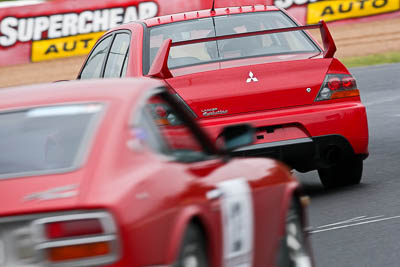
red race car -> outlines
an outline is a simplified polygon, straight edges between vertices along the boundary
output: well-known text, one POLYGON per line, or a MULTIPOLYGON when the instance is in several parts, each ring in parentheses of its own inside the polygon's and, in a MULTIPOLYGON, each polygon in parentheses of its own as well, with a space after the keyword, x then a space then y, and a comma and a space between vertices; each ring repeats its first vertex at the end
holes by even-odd
MULTIPOLYGON (((271 159, 235 158, 217 148, 176 99, 160 81, 144 78, 136 80, 127 79, 62 83, 7 89, 0 91, 0 227, 0 267, 123 266, 174 266, 195 267, 218 266, 312 266, 307 237, 304 231, 305 217, 299 185, 286 166, 271 159)), ((241 145, 249 144, 253 138, 252 128, 246 125, 230 126, 223 131, 220 147, 229 152, 241 145)))
POLYGON ((362 178, 363 161, 368 155, 368 129, 366 111, 360 100, 359 91, 354 78, 342 63, 333 56, 337 49, 324 21, 316 25, 300 26, 283 10, 263 5, 205 10, 153 18, 122 25, 106 33, 97 43, 81 69, 78 79, 106 77, 149 76, 165 80, 170 89, 214 139, 218 139, 224 127, 243 122, 250 123, 257 129, 255 135, 257 143, 237 150, 237 153, 246 156, 271 156, 282 160, 300 172, 304 172, 317 169, 324 187, 358 184, 362 178), (305 30, 320 27, 324 50, 305 30))

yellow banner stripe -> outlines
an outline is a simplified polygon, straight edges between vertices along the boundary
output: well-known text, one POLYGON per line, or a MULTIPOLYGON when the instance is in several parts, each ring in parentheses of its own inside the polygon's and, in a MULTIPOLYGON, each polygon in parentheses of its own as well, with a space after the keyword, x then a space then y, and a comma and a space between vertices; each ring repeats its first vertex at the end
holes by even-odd
POLYGON ((32 46, 31 61, 36 62, 54 59, 80 55, 87 55, 90 51, 94 45, 97 40, 105 33, 103 32, 96 32, 98 33, 93 33, 74 36, 54 39, 35 41, 32 42, 32 46))
POLYGON ((307 5, 307 23, 310 24, 318 23, 320 20, 331 21, 375 15, 390 12, 395 11, 400 9, 400 0, 329 0, 327 1, 322 1, 311 3, 307 5))

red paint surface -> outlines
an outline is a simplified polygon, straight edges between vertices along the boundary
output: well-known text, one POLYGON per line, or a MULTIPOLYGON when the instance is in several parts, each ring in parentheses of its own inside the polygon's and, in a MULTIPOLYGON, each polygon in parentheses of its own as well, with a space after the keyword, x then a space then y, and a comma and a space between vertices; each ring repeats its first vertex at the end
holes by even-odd
POLYGON ((227 110, 226 115, 233 115, 237 114, 297 106, 313 104, 330 65, 331 60, 327 59, 302 59, 304 60, 285 61, 243 66, 234 68, 221 66, 221 69, 213 71, 195 73, 190 75, 179 76, 168 80, 167 81, 183 99, 186 99, 188 104, 192 109, 200 118, 204 118, 202 110, 218 107, 219 110, 227 110), (260 81, 247 83, 250 71, 260 81), (312 93, 306 93, 306 88, 312 88, 312 93))
MULTIPOLYGON (((220 133, 222 128, 226 126, 246 122, 250 123, 254 127, 259 127, 296 124, 302 127, 310 137, 336 134, 344 136, 351 144, 355 153, 360 154, 368 153, 368 126, 365 107, 361 104, 359 96, 345 99, 327 101, 312 106, 296 107, 288 109, 281 109, 240 115, 206 119, 201 120, 200 123, 207 131, 212 136, 216 139, 220 133)), ((284 140, 295 139, 300 135, 294 132, 289 135, 275 137, 272 141, 280 141, 284 140)))
POLYGON ((151 88, 162 86, 162 82, 147 79, 135 80, 122 80, 57 83, 27 87, 21 87, 17 90, 5 89, 0 91, 0 110, 23 108, 27 107, 91 101, 107 103, 107 109, 90 149, 89 156, 80 169, 64 174, 2 179, 0 189, 0 216, 5 216, 64 211, 101 209, 111 213, 116 222, 121 243, 121 259, 116 263, 108 266, 139 266, 168 265, 176 261, 182 238, 189 222, 195 215, 204 226, 213 266, 222 266, 222 234, 221 208, 219 200, 208 200, 205 193, 216 188, 218 183, 229 179, 241 177, 249 182, 254 210, 254 257, 254 266, 271 266, 275 263, 277 250, 289 202, 293 192, 298 186, 287 168, 273 160, 263 159, 233 159, 228 161, 215 157, 201 162, 189 163, 181 163, 169 160, 145 148, 136 151, 128 148, 127 143, 133 138, 129 130, 131 115, 138 115, 151 88), (63 199, 22 201, 28 195, 71 184, 78 184, 78 196, 63 199), (147 198, 137 197, 145 193, 147 198))
POLYGON ((228 15, 245 13, 256 12, 271 11, 278 10, 275 6, 258 5, 255 6, 232 7, 226 8, 218 8, 213 12, 208 9, 198 11, 188 12, 177 14, 162 16, 156 18, 152 18, 144 20, 144 23, 149 27, 176 22, 195 19, 204 18, 212 16, 228 15))
MULTIPOLYGON (((325 135, 341 135, 348 140, 356 154, 368 154, 368 127, 365 109, 361 102, 359 97, 350 97, 334 100, 315 102, 318 93, 327 74, 350 74, 346 67, 336 58, 324 58, 320 55, 306 54, 282 55, 225 61, 175 69, 171 71, 174 77, 166 79, 172 90, 180 96, 196 114, 200 122, 216 141, 224 126, 242 123, 249 123, 258 128, 278 125, 290 130, 285 130, 284 135, 271 136, 259 142, 279 141, 299 138, 304 136, 315 137, 325 135), (259 81, 246 83, 251 71, 259 81), (304 133, 292 129, 288 126, 296 124, 304 133), (207 111, 221 112, 206 117, 207 111)), ((324 24, 325 38, 324 43, 326 56, 332 57, 335 49, 334 42, 324 24)), ((217 9, 215 13, 223 15, 233 12, 250 12, 246 10, 234 9, 217 9)), ((130 63, 135 68, 139 68, 132 73, 141 73, 141 66, 136 58, 130 57, 130 63)), ((136 45, 135 53, 143 54, 136 38, 144 39, 138 35, 131 43, 136 45)), ((149 25, 158 25, 158 18, 143 21, 149 25)), ((134 24, 127 24, 117 29, 132 29, 134 24)), ((203 11, 200 16, 206 16, 207 12, 203 11)), ((164 17, 163 23, 167 23, 168 18, 164 17)), ((262 5, 257 9, 266 9, 262 5)), ((209 17, 215 15, 208 12, 209 17)), ((184 19, 183 15, 176 18, 184 19)), ((190 15, 185 18, 190 19, 190 15)))

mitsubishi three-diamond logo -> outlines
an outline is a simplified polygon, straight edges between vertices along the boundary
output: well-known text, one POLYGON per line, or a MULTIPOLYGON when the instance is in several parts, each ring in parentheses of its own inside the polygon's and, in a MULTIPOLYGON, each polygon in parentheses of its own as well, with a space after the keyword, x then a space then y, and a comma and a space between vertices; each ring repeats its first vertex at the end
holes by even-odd
POLYGON ((258 82, 258 79, 254 76, 253 72, 250 71, 249 75, 249 79, 248 77, 246 82, 248 83, 253 82, 258 82))

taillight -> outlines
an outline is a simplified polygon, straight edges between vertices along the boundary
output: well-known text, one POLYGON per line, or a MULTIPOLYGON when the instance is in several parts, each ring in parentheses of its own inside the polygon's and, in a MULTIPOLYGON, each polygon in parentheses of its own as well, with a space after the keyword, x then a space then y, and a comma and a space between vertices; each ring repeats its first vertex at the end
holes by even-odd
POLYGON ((97 243, 77 245, 50 248, 48 251, 48 259, 52 262, 60 262, 68 260, 79 260, 87 258, 100 257, 105 256, 109 254, 111 250, 110 245, 106 242, 95 242, 97 243))
POLYGON ((359 91, 357 88, 356 82, 353 76, 344 74, 327 74, 326 77, 316 98, 315 101, 319 101, 335 99, 347 97, 359 96, 359 91))
POLYGON ((56 222, 45 224, 46 235, 48 239, 54 239, 72 237, 90 235, 98 234, 102 234, 103 232, 102 226, 100 220, 96 219, 83 219, 85 220, 65 221, 56 222))
POLYGON ((345 89, 356 89, 356 83, 355 79, 351 76, 347 77, 344 77, 342 80, 342 87, 345 89))
POLYGON ((105 212, 95 212, 91 213, 76 214, 57 216, 35 220, 32 224, 32 231, 35 237, 35 248, 44 259, 47 262, 60 264, 67 263, 72 266, 88 266, 109 264, 115 262, 119 256, 119 247, 116 227, 113 219, 109 213, 105 212))
POLYGON ((341 79, 338 77, 333 77, 329 78, 327 82, 327 86, 330 90, 335 91, 340 89, 341 85, 341 79))
POLYGON ((152 103, 150 105, 152 116, 158 126, 164 126, 173 125, 171 126, 181 125, 182 123, 181 121, 172 110, 168 106, 163 103, 152 103))
POLYGON ((158 105, 155 107, 155 111, 159 117, 163 118, 167 116, 168 114, 168 113, 164 106, 160 105, 158 105))

